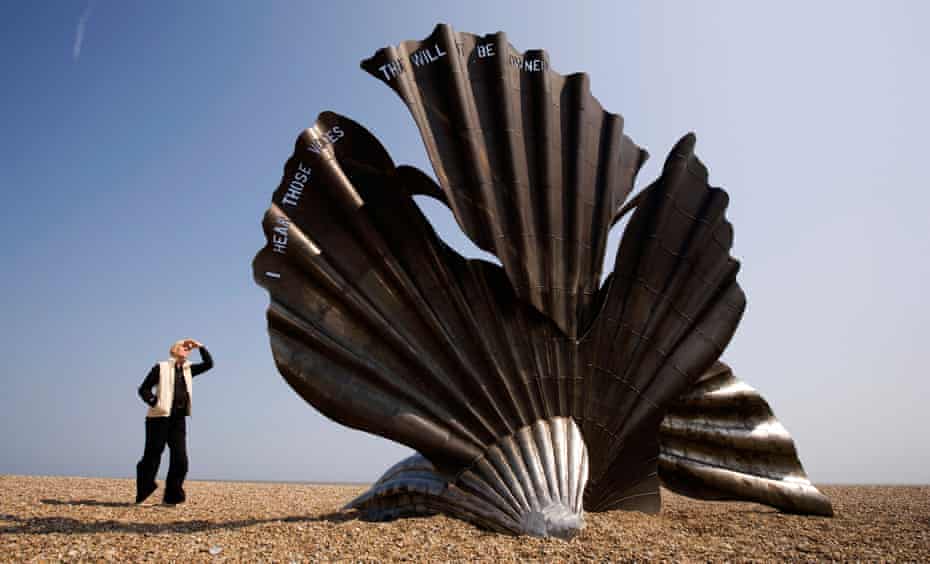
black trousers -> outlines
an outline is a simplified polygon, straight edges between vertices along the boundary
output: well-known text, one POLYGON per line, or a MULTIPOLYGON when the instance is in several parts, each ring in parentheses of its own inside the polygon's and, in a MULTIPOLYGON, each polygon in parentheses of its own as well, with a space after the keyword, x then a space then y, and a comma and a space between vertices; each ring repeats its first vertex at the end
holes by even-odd
POLYGON ((143 458, 137 463, 137 494, 154 490, 155 480, 165 446, 169 447, 169 468, 166 480, 163 502, 173 504, 185 501, 185 494, 182 486, 188 470, 188 459, 186 447, 186 416, 173 414, 168 417, 145 418, 146 436, 143 458))

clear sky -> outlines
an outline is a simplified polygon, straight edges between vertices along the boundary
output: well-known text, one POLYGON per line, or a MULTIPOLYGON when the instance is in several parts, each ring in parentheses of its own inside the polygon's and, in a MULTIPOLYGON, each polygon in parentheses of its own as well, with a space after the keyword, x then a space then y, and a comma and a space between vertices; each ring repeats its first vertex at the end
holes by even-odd
MULTIPOLYGON (((265 325, 266 292, 251 281, 250 259, 263 244, 260 222, 297 134, 325 109, 344 113, 371 129, 400 162, 432 172, 413 122, 398 96, 359 68, 359 62, 384 45, 427 36, 438 21, 478 35, 504 30, 517 49, 546 48, 556 71, 590 73, 593 92, 607 109, 625 115, 627 133, 653 155, 639 176, 639 188, 654 180, 669 149, 688 130, 698 133, 698 154, 711 170, 711 183, 728 189, 748 310, 724 359, 767 398, 796 441, 806 470, 815 482, 930 483, 927 334, 930 323, 930 240, 927 160, 930 2, 482 2, 154 2, 104 1, 4 2, 0 22, 0 184, 3 196, 0 227, 0 336, 5 354, 0 401, 0 473, 131 476, 143 449, 145 407, 135 389, 176 338, 195 337, 208 345, 218 365, 194 383, 195 414, 190 421, 191 478, 336 481, 371 481, 410 449, 332 423, 296 396, 273 366, 265 325)), ((427 208, 442 236, 468 255, 476 251, 435 203, 427 208)))

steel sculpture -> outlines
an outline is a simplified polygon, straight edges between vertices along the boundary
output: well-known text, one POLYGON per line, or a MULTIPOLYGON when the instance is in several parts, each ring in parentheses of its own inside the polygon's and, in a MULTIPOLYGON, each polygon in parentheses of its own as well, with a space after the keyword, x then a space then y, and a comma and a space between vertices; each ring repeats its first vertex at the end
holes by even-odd
POLYGON ((253 261, 254 279, 269 291, 268 327, 275 363, 286 380, 306 401, 337 422, 409 445, 420 453, 394 466, 367 492, 348 505, 375 519, 441 511, 505 533, 571 537, 584 526, 583 512, 622 509, 659 511, 659 484, 694 498, 752 500, 791 512, 831 515, 831 504, 805 477, 791 439, 762 398, 717 361, 742 316, 746 300, 735 278, 740 264, 729 255, 734 230, 725 217, 728 194, 707 184, 707 171, 694 154, 695 138, 689 133, 673 148, 657 181, 626 202, 646 153, 624 134, 622 117, 604 111, 590 93, 586 74, 563 76, 551 71, 545 51, 516 52, 502 33, 478 38, 440 24, 428 39, 381 49, 361 66, 391 86, 406 102, 419 128, 439 182, 410 166, 396 166, 382 145, 358 123, 328 111, 300 135, 263 223, 267 243, 253 261), (440 240, 412 198, 421 193, 446 203, 467 235, 504 265, 462 258, 440 240), (608 230, 627 210, 632 213, 618 249, 613 272, 599 285, 608 230))

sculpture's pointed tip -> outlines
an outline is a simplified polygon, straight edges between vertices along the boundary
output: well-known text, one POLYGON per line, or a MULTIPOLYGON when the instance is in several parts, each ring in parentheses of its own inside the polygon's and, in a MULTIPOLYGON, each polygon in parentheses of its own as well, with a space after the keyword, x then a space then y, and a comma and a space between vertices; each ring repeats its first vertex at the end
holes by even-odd
POLYGON ((693 132, 688 132, 677 142, 672 151, 672 152, 686 157, 693 154, 696 144, 696 134, 693 132))

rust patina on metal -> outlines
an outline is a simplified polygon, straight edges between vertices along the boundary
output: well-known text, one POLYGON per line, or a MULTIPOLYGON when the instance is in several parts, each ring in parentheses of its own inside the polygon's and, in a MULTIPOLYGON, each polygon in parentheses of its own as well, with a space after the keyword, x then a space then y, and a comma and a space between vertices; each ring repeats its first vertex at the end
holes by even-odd
POLYGON ((429 38, 380 50, 361 65, 401 94, 419 127, 439 183, 413 167, 397 166, 374 136, 346 117, 325 111, 298 139, 263 224, 268 243, 253 260, 254 279, 269 291, 268 326, 275 363, 287 382, 307 401, 335 421, 409 445, 421 453, 392 467, 371 489, 349 505, 376 519, 441 511, 505 533, 571 537, 584 526, 584 510, 660 510, 659 484, 700 499, 748 499, 798 513, 833 514, 829 501, 806 480, 791 439, 759 395, 717 361, 732 336, 746 304, 736 279, 739 263, 729 255, 734 231, 725 216, 728 195, 707 183, 707 170, 694 154, 695 136, 685 135, 669 154, 660 177, 623 207, 646 153, 623 133, 622 117, 606 112, 591 95, 585 74, 563 76, 551 71, 545 51, 517 52, 501 33, 479 38, 440 24, 429 38), (440 240, 412 198, 421 193, 445 201, 469 238, 501 259, 502 266, 461 257, 440 240), (609 277, 599 284, 609 228, 626 210, 633 210, 609 277))

